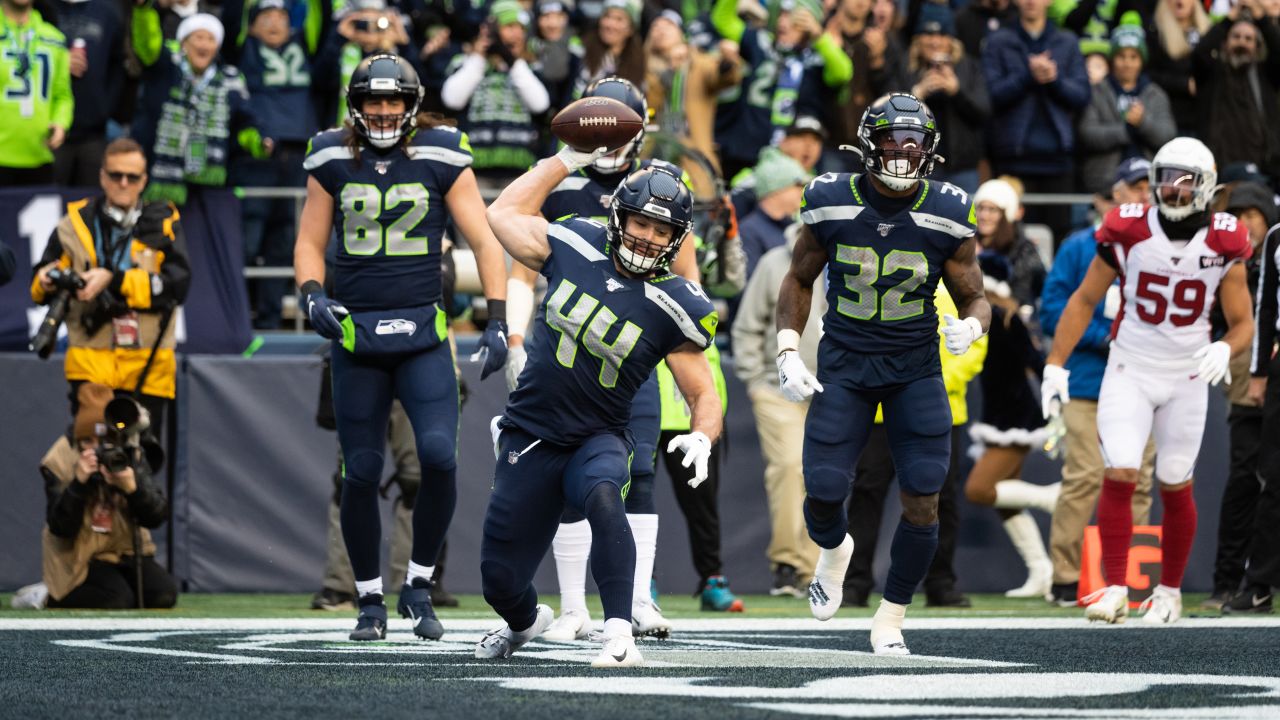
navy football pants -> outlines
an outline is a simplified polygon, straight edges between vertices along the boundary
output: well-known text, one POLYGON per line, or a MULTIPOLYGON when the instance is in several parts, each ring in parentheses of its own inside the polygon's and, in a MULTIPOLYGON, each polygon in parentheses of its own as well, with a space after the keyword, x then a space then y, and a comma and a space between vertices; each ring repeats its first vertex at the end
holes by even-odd
POLYGON ((361 356, 352 354, 334 342, 332 354, 333 397, 337 430, 344 461, 340 518, 343 534, 356 581, 367 581, 380 577, 381 525, 377 491, 382 477, 389 415, 393 398, 399 399, 412 426, 421 468, 421 485, 414 504, 412 562, 433 567, 444 541, 456 502, 456 455, 458 420, 458 390, 451 348, 447 342, 419 354, 361 356))
POLYGON ((508 426, 501 430, 493 488, 484 523, 481 560, 483 594, 486 600, 514 631, 530 627, 536 616, 537 594, 531 582, 556 533, 562 514, 567 506, 585 516, 592 526, 592 573, 600 592, 606 618, 630 619, 635 553, 635 546, 623 507, 622 490, 628 481, 630 446, 621 436, 605 433, 593 436, 577 446, 561 446, 543 442, 516 427, 508 426))
MULTIPOLYGON (((640 387, 633 401, 628 425, 635 447, 630 464, 630 484, 625 496, 625 509, 628 514, 657 514, 654 496, 654 480, 656 472, 656 457, 660 431, 661 411, 659 387, 656 372, 640 387)), ((561 519, 562 524, 581 521, 585 517, 572 507, 566 507, 561 519)))

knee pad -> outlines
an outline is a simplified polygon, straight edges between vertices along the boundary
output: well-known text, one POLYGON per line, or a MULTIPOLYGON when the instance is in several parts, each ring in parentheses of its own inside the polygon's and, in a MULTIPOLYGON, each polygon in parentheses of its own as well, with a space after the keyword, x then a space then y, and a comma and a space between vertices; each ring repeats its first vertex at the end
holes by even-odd
POLYGON ((653 475, 656 471, 656 465, 655 461, 656 453, 656 447, 639 442, 636 447, 633 454, 630 465, 630 472, 633 477, 644 475, 653 475))
POLYGON ((921 458, 897 468, 900 487, 910 493, 918 495, 934 495, 939 493, 946 481, 949 465, 949 457, 940 458, 921 458))
POLYGON ((424 471, 428 468, 445 471, 456 468, 456 437, 449 433, 434 431, 416 435, 415 440, 420 464, 424 471))
POLYGON ((843 539, 846 529, 846 515, 842 503, 834 503, 821 500, 811 496, 806 498, 803 508, 803 512, 810 537, 821 547, 832 548, 839 546, 843 539))
POLYGON ((514 574, 511 568, 504 562, 493 560, 482 560, 481 564, 482 584, 482 592, 486 602, 495 607, 502 605, 505 601, 509 601, 518 595, 520 589, 514 588, 514 574))
POLYGON ((355 489, 378 488, 384 463, 383 452, 364 449, 360 449, 346 455, 344 459, 343 472, 343 485, 355 489))
POLYGON ((821 464, 812 464, 806 463, 803 470, 804 481, 807 498, 818 501, 838 506, 843 504, 849 493, 853 478, 853 474, 850 469, 821 464))
POLYGON ((625 499, 625 511, 629 514, 657 514, 656 505, 654 498, 654 475, 651 473, 647 475, 639 475, 633 474, 631 480, 628 492, 625 499))

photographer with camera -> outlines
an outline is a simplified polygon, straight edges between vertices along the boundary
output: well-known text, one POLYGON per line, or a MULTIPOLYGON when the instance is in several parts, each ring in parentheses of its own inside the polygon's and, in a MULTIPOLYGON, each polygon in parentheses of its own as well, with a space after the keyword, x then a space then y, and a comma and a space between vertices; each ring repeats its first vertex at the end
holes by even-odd
POLYGON ((71 414, 78 411, 77 388, 85 382, 101 383, 124 395, 133 392, 149 363, 139 400, 151 414, 153 428, 162 428, 166 404, 175 396, 175 366, 172 312, 188 293, 190 276, 178 211, 168 202, 140 202, 140 197, 147 183, 146 160, 141 147, 131 139, 118 139, 106 146, 100 178, 104 196, 71 202, 51 237, 36 270, 30 291, 34 301, 51 307, 31 347, 42 357, 47 357, 56 341, 57 327, 65 317, 68 339, 64 373, 71 385, 71 414))
POLYGON ((168 518, 168 502, 151 480, 162 464, 163 452, 145 433, 149 420, 145 409, 129 398, 115 398, 112 388, 98 383, 83 383, 77 390, 78 409, 71 433, 58 439, 42 460, 41 473, 45 482, 47 501, 46 527, 42 535, 43 580, 49 591, 48 606, 54 608, 126 609, 135 607, 170 608, 177 602, 177 582, 154 559, 155 547, 146 528, 156 528, 168 518))

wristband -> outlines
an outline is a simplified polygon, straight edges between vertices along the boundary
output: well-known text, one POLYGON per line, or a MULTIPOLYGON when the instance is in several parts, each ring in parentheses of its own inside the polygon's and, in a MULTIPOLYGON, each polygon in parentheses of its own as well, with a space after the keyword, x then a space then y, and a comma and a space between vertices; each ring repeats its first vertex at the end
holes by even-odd
POLYGON ((322 286, 317 280, 307 280, 300 287, 300 291, 303 296, 309 296, 318 293, 321 297, 325 294, 322 286))
POLYGON ((800 335, 796 330, 789 328, 777 331, 777 340, 778 354, 791 350, 791 351, 798 350, 800 335))
POLYGON ((506 300, 486 299, 487 314, 489 319, 502 322, 506 322, 506 300))

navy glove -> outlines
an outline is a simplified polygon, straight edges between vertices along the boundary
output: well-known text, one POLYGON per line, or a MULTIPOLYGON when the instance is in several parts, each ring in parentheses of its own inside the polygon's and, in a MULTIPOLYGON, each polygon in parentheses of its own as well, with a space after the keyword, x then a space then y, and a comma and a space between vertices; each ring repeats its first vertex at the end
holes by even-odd
POLYGON ((305 302, 309 320, 314 330, 321 336, 329 339, 340 340, 343 336, 341 321, 349 316, 349 312, 343 305, 327 297, 321 285, 313 280, 305 283, 301 289, 305 297, 305 302))
POLYGON ((480 340, 478 349, 471 357, 472 362, 483 361, 483 366, 481 376, 482 381, 491 374, 505 367, 508 353, 507 334, 507 326, 505 320, 505 301, 488 300, 489 319, 484 332, 480 340))

